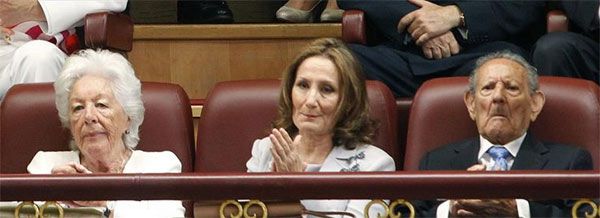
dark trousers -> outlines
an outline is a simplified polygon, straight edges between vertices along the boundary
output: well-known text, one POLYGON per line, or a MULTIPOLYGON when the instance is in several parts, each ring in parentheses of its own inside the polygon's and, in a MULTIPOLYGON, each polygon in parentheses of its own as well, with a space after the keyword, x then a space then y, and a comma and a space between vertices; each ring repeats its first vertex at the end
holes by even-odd
POLYGON ((519 47, 513 44, 501 41, 497 41, 484 44, 463 50, 458 54, 450 57, 437 60, 433 59, 426 59, 419 50, 409 49, 403 50, 384 45, 379 45, 371 47, 355 44, 350 44, 349 46, 363 67, 363 71, 368 79, 379 80, 385 83, 392 91, 396 97, 413 97, 420 85, 427 80, 432 78, 450 76, 468 76, 474 68, 475 63, 478 58, 492 52, 507 50, 527 58, 527 53, 519 47))
POLYGON ((533 64, 538 70, 539 75, 561 76, 588 79, 600 84, 600 80, 599 67, 600 63, 599 50, 599 43, 583 35, 571 32, 556 32, 549 33, 541 37, 536 43, 532 54, 533 60, 533 64))

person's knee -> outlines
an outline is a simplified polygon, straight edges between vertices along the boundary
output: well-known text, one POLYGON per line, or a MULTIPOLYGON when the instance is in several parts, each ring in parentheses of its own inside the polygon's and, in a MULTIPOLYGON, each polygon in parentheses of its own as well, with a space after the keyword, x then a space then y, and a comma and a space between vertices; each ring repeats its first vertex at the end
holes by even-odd
POLYGON ((549 33, 539 38, 534 47, 533 54, 534 59, 539 59, 537 60, 543 59, 552 58, 556 56, 561 56, 570 50, 574 48, 574 40, 577 40, 571 35, 574 33, 566 32, 557 32, 553 33, 549 33))
POLYGON ((67 56, 55 45, 46 41, 34 40, 24 44, 16 50, 13 59, 9 65, 13 84, 37 82, 49 82, 53 81, 57 78, 67 56))
POLYGON ((46 41, 38 40, 34 40, 24 44, 15 51, 14 60, 19 60, 35 66, 46 67, 49 65, 62 65, 66 56, 57 46, 53 44, 46 41))

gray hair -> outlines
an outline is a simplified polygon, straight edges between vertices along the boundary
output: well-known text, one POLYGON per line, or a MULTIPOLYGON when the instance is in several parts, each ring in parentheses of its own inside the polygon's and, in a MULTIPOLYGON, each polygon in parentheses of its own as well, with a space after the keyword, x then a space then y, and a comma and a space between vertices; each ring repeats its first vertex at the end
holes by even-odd
POLYGON ((524 58, 520 56, 507 50, 496 52, 480 57, 476 62, 475 67, 471 73, 469 79, 469 92, 474 93, 476 87, 477 75, 476 71, 483 65, 487 62, 494 59, 505 59, 513 61, 517 63, 523 67, 527 71, 527 75, 530 94, 535 93, 539 88, 537 69, 529 64, 524 58))
MULTIPOLYGON (((69 97, 74 83, 79 79, 86 75, 94 75, 106 78, 109 82, 116 99, 122 107, 130 121, 130 125, 127 132, 121 136, 126 147, 133 149, 137 146, 139 139, 139 127, 143 121, 145 111, 141 97, 141 83, 137 77, 131 65, 122 55, 105 50, 98 50, 86 49, 78 52, 67 59, 59 77, 54 84, 55 94, 55 102, 59 117, 63 126, 70 129, 69 114, 70 108, 69 97)), ((71 149, 75 150, 79 149, 71 141, 71 149)))

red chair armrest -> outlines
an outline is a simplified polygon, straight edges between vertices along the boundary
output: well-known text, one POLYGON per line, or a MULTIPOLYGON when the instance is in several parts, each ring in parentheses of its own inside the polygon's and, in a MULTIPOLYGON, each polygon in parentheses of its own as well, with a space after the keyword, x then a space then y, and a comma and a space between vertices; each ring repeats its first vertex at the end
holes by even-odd
POLYGON ((132 47, 133 33, 133 23, 129 16, 118 13, 106 12, 99 12, 97 13, 92 13, 87 15, 84 19, 85 45, 89 48, 101 48, 108 49, 120 52, 126 52, 131 51, 132 47))
POLYGON ((559 10, 552 10, 547 13, 547 32, 564 32, 568 31, 568 18, 564 12, 559 10))
POLYGON ((343 15, 342 20, 342 40, 346 43, 350 43, 367 44, 366 25, 365 15, 363 11, 359 10, 346 10, 343 15))

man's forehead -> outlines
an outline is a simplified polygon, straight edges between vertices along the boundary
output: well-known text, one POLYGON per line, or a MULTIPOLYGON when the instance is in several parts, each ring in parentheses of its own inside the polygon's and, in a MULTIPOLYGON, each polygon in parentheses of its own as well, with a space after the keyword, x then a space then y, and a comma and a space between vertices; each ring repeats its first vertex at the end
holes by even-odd
POLYGON ((507 79, 522 80, 526 80, 527 73, 525 67, 515 61, 509 59, 501 58, 497 58, 488 61, 483 64, 479 68, 476 72, 479 81, 484 81, 492 79, 495 80, 507 79))

